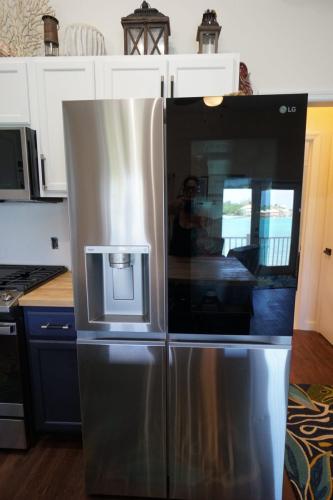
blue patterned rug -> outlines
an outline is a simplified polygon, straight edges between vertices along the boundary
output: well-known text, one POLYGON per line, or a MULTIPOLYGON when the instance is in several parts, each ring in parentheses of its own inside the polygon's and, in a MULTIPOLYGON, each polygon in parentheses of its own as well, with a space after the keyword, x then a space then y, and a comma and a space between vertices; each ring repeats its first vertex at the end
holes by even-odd
POLYGON ((290 385, 289 393, 285 465, 288 475, 296 493, 297 499, 306 500, 329 500, 333 498, 333 386, 325 385, 305 385, 290 385))
POLYGON ((288 275, 260 275, 256 277, 257 281, 256 288, 264 288, 268 289, 275 288, 296 288, 297 282, 296 278, 292 276, 288 275))

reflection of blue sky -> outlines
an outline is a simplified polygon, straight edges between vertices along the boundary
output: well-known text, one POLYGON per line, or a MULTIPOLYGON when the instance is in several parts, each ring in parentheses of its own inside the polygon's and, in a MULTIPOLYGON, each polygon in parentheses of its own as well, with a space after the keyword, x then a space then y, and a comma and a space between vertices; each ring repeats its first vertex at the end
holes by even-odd
POLYGON ((266 205, 275 206, 273 205, 285 206, 290 209, 294 208, 293 207, 293 190, 280 190, 275 189, 271 190, 263 191, 264 197, 263 195, 264 201, 262 198, 262 203, 266 205))
POLYGON ((224 202, 239 203, 251 203, 251 199, 252 197, 251 193, 252 189, 243 188, 241 189, 224 189, 224 193, 223 200, 224 202))

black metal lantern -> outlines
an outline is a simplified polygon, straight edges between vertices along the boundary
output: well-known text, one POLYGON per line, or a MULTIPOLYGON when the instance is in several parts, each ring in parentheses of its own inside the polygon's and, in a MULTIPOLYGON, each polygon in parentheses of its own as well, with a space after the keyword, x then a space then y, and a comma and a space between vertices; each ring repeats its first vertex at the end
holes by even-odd
POLYGON ((218 53, 218 39, 220 34, 221 28, 217 21, 216 16, 216 12, 213 10, 206 10, 203 16, 201 25, 198 27, 196 40, 199 42, 199 53, 218 53))
POLYGON ((155 9, 150 7, 148 3, 144 1, 140 8, 136 9, 133 13, 121 19, 121 23, 124 29, 124 53, 127 55, 160 54, 168 54, 168 38, 170 35, 170 29, 169 18, 155 9))

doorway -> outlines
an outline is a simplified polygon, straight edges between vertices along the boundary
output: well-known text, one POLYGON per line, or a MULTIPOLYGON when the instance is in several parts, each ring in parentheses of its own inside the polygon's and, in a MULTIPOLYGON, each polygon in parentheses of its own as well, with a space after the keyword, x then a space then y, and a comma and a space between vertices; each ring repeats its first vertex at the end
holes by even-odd
POLYGON ((308 107, 304 187, 302 205, 302 217, 300 247, 301 255, 294 328, 308 330, 315 330, 323 334, 333 344, 333 323, 332 319, 333 301, 333 290, 331 285, 333 278, 333 256, 328 255, 333 246, 333 102, 329 103, 312 104, 308 107))

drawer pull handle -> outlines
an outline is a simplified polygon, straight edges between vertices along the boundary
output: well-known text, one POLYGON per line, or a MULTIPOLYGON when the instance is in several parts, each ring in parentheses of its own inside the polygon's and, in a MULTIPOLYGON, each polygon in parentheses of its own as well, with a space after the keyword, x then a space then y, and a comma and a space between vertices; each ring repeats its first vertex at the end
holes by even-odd
POLYGON ((58 329, 67 330, 71 327, 70 326, 69 324, 60 325, 62 324, 58 324, 46 323, 48 324, 41 325, 41 329, 58 329))

